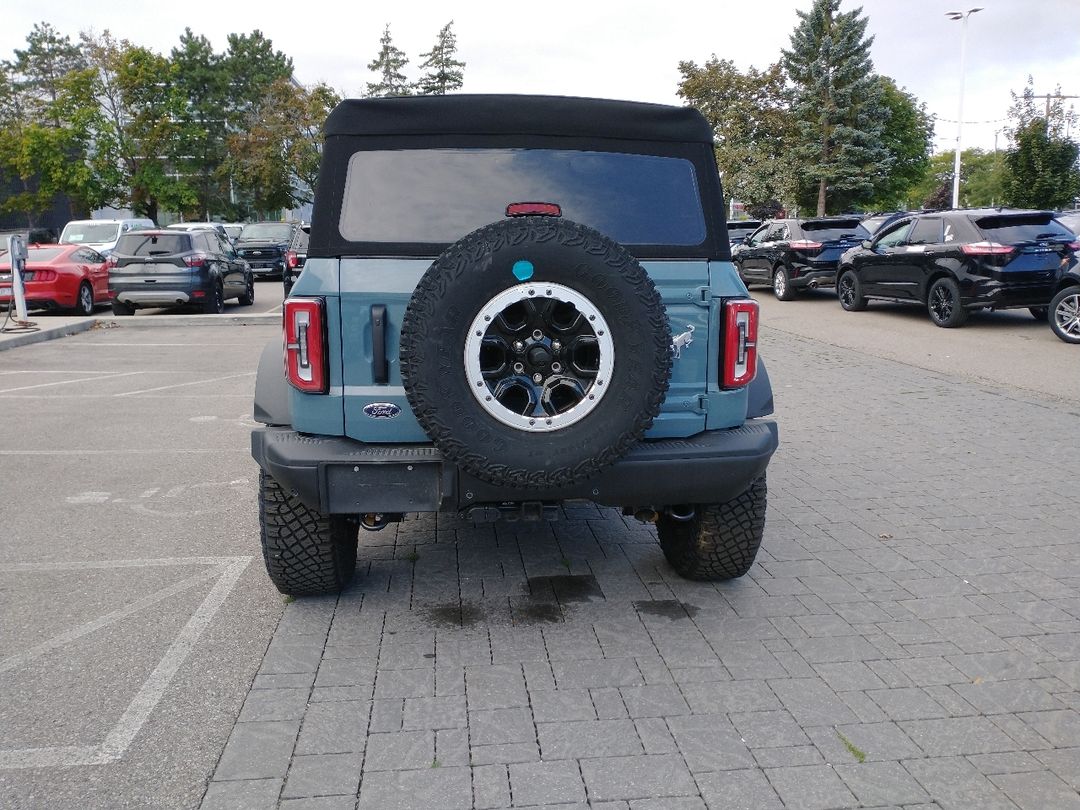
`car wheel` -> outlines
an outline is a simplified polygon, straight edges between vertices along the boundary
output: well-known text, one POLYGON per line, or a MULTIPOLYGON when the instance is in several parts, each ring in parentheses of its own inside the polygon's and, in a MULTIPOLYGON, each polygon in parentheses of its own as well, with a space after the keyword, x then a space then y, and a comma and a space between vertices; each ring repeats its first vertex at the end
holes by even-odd
POLYGON ((775 297, 779 300, 784 301, 789 301, 795 299, 797 294, 795 289, 791 285, 787 270, 780 267, 774 270, 773 281, 773 289, 775 297))
POLYGON ((954 328, 963 325, 967 317, 967 312, 961 304, 959 289, 955 281, 951 278, 945 277, 934 282, 930 288, 927 298, 927 304, 928 312, 933 323, 939 327, 948 328, 954 328))
POLYGON ((204 304, 204 312, 211 314, 220 314, 224 312, 224 300, 223 289, 220 283, 214 284, 214 286, 204 304))
POLYGON ((1045 322, 1048 320, 1049 307, 1030 307, 1029 312, 1036 321, 1045 322))
POLYGON ((80 284, 77 295, 74 313, 82 316, 91 316, 94 312, 94 300, 92 287, 89 282, 84 281, 80 284))
POLYGON ((1080 344, 1080 286, 1070 286, 1058 292, 1051 301, 1049 308, 1051 330, 1064 342, 1075 344, 1080 344))
POLYGON ((849 269, 842 273, 837 283, 837 295, 843 309, 852 312, 865 310, 867 306, 867 298, 862 295, 860 280, 854 271, 849 269))
POLYGON ((548 488, 568 485, 593 475, 621 458, 639 441, 658 413, 666 393, 672 364, 671 335, 661 297, 645 270, 625 248, 593 229, 565 219, 522 217, 500 221, 474 232, 446 250, 424 274, 409 303, 401 326, 400 367, 407 399, 421 426, 447 459, 475 477, 500 486, 548 488))
POLYGON ((737 578, 747 573, 752 565, 762 540, 768 495, 765 475, 754 481, 745 493, 726 503, 694 506, 692 515, 684 519, 675 518, 670 511, 661 515, 656 524, 661 548, 668 561, 680 576, 688 579, 711 581, 737 578))
POLYGON ((245 292, 239 296, 238 301, 241 306, 249 306, 253 305, 255 298, 254 279, 249 277, 246 283, 245 292))
POLYGON ((260 470, 259 487, 259 507, 260 537, 265 565, 272 581, 281 593, 295 596, 334 593, 339 591, 351 581, 355 570, 358 538, 358 523, 353 519, 343 516, 323 514, 306 506, 298 499, 288 493, 273 477, 260 470))
POLYGON ((135 308, 134 306, 115 299, 111 301, 112 313, 117 316, 130 316, 134 314, 135 308))

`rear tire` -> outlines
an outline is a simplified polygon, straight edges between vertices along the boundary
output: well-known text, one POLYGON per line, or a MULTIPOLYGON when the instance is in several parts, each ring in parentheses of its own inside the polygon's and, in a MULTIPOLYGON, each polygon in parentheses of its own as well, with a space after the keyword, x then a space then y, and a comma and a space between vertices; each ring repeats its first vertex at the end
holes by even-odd
POLYGON ((660 516, 657 526, 661 548, 668 561, 679 575, 687 579, 705 581, 725 580, 742 576, 751 568, 762 540, 766 513, 767 495, 766 479, 763 475, 752 483, 748 490, 733 500, 720 504, 696 505, 694 517, 687 521, 679 521, 667 514, 660 516))
POLYGON ((85 316, 91 316, 94 312, 94 301, 93 290, 89 282, 84 281, 80 285, 77 294, 75 306, 73 310, 76 315, 85 316))
POLYGON ((114 299, 111 303, 113 314, 117 316, 132 316, 135 311, 135 306, 114 299))
POLYGON ((779 300, 784 301, 789 301, 794 300, 797 296, 797 291, 792 287, 788 273, 785 268, 779 267, 774 270, 772 285, 775 297, 779 300))
POLYGON ((245 292, 238 297, 239 304, 243 306, 249 306, 253 305, 255 298, 254 282, 253 278, 249 278, 246 283, 245 292))
POLYGON ((962 326, 966 320, 968 314, 961 304, 959 289, 953 278, 945 277, 937 280, 932 285, 927 296, 927 308, 930 318, 935 325, 944 328, 954 328, 962 326))
POLYGON ((1080 286, 1070 286, 1058 292, 1051 301, 1049 309, 1049 318, 1051 329, 1058 338, 1065 342, 1072 344, 1080 344, 1080 286))
POLYGON ((216 283, 204 304, 204 311, 209 314, 220 314, 224 312, 224 300, 223 289, 220 283, 216 283))
POLYGON ((350 582, 355 571, 359 524, 341 515, 325 515, 304 505, 298 498, 287 493, 273 477, 260 470, 259 489, 260 536, 264 560, 270 578, 281 593, 296 596, 336 593, 350 582))
POLYGON ((854 271, 849 269, 843 272, 837 282, 837 295, 843 309, 852 312, 865 310, 867 306, 867 299, 862 294, 860 281, 854 271))

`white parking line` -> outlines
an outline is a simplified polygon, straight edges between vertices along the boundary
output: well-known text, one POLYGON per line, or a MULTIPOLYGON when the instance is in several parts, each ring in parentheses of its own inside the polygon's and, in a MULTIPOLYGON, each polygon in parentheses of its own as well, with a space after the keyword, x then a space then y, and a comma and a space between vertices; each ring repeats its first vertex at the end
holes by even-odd
POLYGON ((98 456, 121 455, 188 454, 210 454, 228 452, 239 452, 246 453, 250 452, 250 447, 238 447, 236 448, 189 449, 172 449, 168 448, 146 449, 81 450, 77 449, 57 450, 0 450, 0 456, 98 456))
POLYGON ((94 381, 111 380, 116 378, 142 374, 142 371, 132 371, 106 375, 100 375, 92 377, 83 377, 71 380, 65 380, 6 389, 0 389, 0 394, 8 393, 54 386, 70 384, 88 381, 94 381))
MULTIPOLYGON (((32 748, 0 750, 0 770, 111 763, 121 758, 150 716, 179 669, 253 557, 204 557, 96 562, 21 564, 12 567, 15 571, 108 569, 147 566, 207 564, 216 566, 210 570, 177 583, 165 591, 175 593, 216 575, 220 578, 177 636, 102 743, 88 746, 49 746, 32 748)), ((141 608, 154 604, 168 594, 162 591, 48 641, 29 651, 5 660, 4 665, 13 660, 24 663, 40 655, 39 648, 48 645, 52 650, 93 631, 85 628, 99 629, 119 620, 141 608)))
POLYGON ((252 371, 215 378, 187 382, 134 391, 115 394, 112 396, 119 397, 130 396, 172 389, 194 385, 217 382, 241 377, 254 376, 256 372, 252 371))

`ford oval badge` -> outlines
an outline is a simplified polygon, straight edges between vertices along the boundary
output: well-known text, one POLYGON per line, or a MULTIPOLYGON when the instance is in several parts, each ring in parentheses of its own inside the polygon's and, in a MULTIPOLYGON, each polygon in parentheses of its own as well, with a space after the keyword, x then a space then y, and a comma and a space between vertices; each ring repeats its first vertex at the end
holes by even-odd
POLYGON ((401 408, 393 403, 375 402, 367 405, 363 408, 363 412, 369 417, 375 419, 391 419, 397 417, 401 412, 401 408))

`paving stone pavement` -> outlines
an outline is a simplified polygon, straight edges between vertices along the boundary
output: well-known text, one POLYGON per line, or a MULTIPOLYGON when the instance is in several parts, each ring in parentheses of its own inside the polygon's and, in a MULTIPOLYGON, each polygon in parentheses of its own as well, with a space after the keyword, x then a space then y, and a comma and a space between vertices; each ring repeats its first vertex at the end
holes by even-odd
POLYGON ((591 505, 567 505, 555 523, 475 525, 452 516, 414 517, 379 534, 362 534, 356 581, 340 598, 299 600, 287 607, 203 800, 202 808, 594 808, 636 810, 891 807, 924 808, 1080 808, 1080 455, 1080 404, 1041 400, 763 329, 762 343, 776 391, 782 445, 770 468, 767 532, 756 566, 739 581, 715 584, 683 582, 665 564, 651 527, 591 505))

